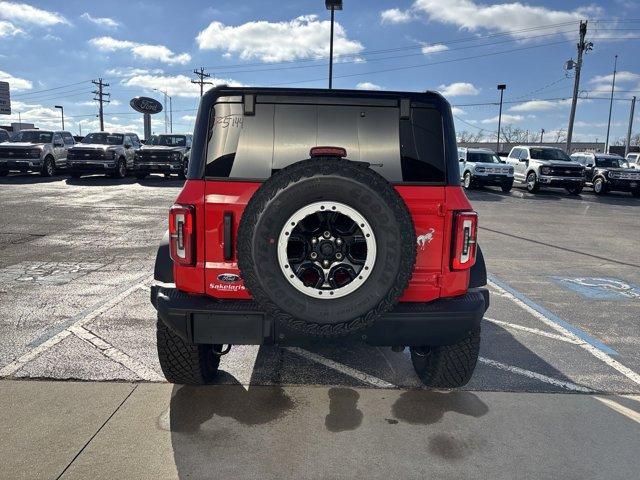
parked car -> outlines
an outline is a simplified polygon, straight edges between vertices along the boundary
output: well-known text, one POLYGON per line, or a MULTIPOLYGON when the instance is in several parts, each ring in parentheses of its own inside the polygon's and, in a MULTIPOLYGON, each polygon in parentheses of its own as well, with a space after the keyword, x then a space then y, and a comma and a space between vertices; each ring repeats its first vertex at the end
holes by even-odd
POLYGON ((587 184, 592 186, 595 193, 601 195, 611 191, 617 191, 630 192, 635 197, 640 197, 640 171, 630 168, 626 160, 620 156, 611 154, 607 154, 584 152, 579 152, 571 155, 571 159, 585 166, 585 179, 587 184))
POLYGON ((73 178, 78 178, 86 174, 103 173, 114 178, 124 178, 129 170, 133 169, 135 153, 140 149, 140 142, 136 133, 127 133, 93 132, 84 137, 81 142, 69 150, 68 160, 70 173, 73 178))
POLYGON ((188 134, 160 134, 152 136, 147 144, 142 146, 135 156, 135 174, 138 179, 142 179, 151 173, 164 173, 166 177, 172 174, 177 174, 182 178, 186 178, 188 166, 189 154, 192 144, 192 135, 188 134))
POLYGON ((629 167, 635 169, 640 169, 640 153, 628 153, 626 157, 627 162, 629 163, 629 167))
POLYGON ((500 186, 503 192, 508 192, 512 189, 514 178, 514 167, 505 165, 503 160, 493 151, 487 149, 471 148, 458 148, 459 164, 461 179, 466 190, 479 186, 487 186, 489 185, 500 186))
POLYGON ((0 144, 0 176, 5 176, 12 170, 24 172, 32 171, 41 173, 43 177, 52 177, 58 170, 66 167, 68 149, 76 143, 68 131, 55 131, 31 129, 26 129, 18 132, 14 135, 11 141, 0 144))
POLYGON ((392 346, 399 352, 408 345, 416 372, 424 383, 432 387, 459 387, 469 381, 478 359, 481 320, 489 302, 484 261, 477 243, 477 216, 461 188, 452 115, 449 104, 438 93, 220 87, 209 90, 202 98, 196 122, 187 181, 169 213, 169 230, 157 253, 151 299, 158 313, 157 348, 162 371, 170 382, 196 384, 213 382, 225 345, 262 344, 299 345, 337 342, 392 346))
POLYGON ((0 143, 9 142, 10 140, 10 136, 9 132, 3 129, 0 129, 0 143))
POLYGON ((514 176, 516 181, 524 183, 529 192, 537 192, 542 186, 563 187, 571 194, 578 195, 584 187, 584 167, 578 163, 574 162, 563 150, 554 147, 532 146, 514 146, 505 161, 514 168, 514 176))

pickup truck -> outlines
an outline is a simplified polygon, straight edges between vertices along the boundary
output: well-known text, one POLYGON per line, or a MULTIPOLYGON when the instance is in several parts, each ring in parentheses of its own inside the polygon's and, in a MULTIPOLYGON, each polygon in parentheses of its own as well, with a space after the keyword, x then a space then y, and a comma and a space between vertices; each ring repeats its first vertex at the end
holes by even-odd
POLYGON ((123 178, 127 176, 127 171, 133 168, 135 154, 140 147, 140 142, 136 133, 122 133, 94 132, 89 134, 75 147, 69 150, 69 168, 72 178, 78 178, 85 174, 104 173, 114 178, 123 178))
POLYGON ((0 144, 0 176, 7 176, 10 170, 25 172, 32 171, 38 172, 45 177, 54 176, 59 169, 66 167, 68 148, 73 147, 75 141, 69 132, 63 131, 54 131, 31 129, 25 129, 15 134, 11 141, 0 144))
POLYGON ((580 193, 584 186, 584 167, 570 158, 563 150, 554 147, 528 146, 514 146, 506 159, 506 163, 514 167, 514 180, 525 184, 528 191, 532 193, 539 191, 542 186, 555 187, 563 187, 571 194, 576 195, 580 193))
POLYGON ((640 171, 630 168, 626 160, 617 155, 586 152, 576 152, 570 157, 575 161, 585 166, 585 179, 587 184, 592 186, 594 192, 598 195, 602 195, 612 191, 618 191, 629 192, 635 197, 640 197, 640 171))

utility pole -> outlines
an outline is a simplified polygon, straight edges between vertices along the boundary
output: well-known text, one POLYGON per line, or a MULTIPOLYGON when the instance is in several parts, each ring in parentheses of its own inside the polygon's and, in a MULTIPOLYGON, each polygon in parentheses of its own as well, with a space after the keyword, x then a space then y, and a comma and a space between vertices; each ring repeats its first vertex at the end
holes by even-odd
POLYGON ((498 122, 497 140, 496 151, 499 155, 500 149, 500 137, 501 125, 501 121, 503 102, 503 97, 504 91, 506 88, 506 84, 500 84, 496 87, 500 92, 500 102, 498 122))
POLYGON ((579 33, 580 37, 577 47, 578 53, 577 61, 575 64, 571 61, 567 62, 569 69, 575 67, 575 73, 573 97, 567 134, 567 144, 566 148, 567 154, 571 155, 571 147, 574 123, 580 84, 580 78, 583 61, 583 53, 592 49, 593 45, 592 42, 585 42, 585 39, 587 31, 587 21, 580 21, 579 33))
POLYGON ((107 83, 103 83, 102 78, 97 79, 99 80, 92 80, 92 83, 98 86, 98 89, 91 92, 98 97, 93 98, 99 102, 99 111, 100 127, 100 131, 104 131, 103 105, 105 103, 109 103, 111 100, 105 100, 104 97, 110 97, 110 93, 106 93, 103 91, 104 87, 111 86, 107 83))
POLYGON ((59 105, 55 105, 54 108, 62 110, 61 111, 62 130, 65 130, 64 117, 64 110, 63 106, 59 105))
POLYGON ((332 90, 333 59, 334 30, 334 24, 335 10, 342 10, 343 6, 342 4, 342 0, 325 0, 325 7, 331 11, 330 32, 329 72, 329 83, 328 88, 332 90))
POLYGON ((204 73, 204 68, 200 66, 200 70, 194 70, 193 73, 200 78, 197 80, 191 80, 191 83, 200 85, 200 95, 202 98, 204 90, 204 85, 206 84, 213 85, 213 82, 206 81, 203 79, 211 77, 209 73, 204 73))
POLYGON ((618 55, 615 55, 613 76, 611 93, 610 104, 609 114, 608 121, 606 138, 605 147, 605 153, 608 153, 609 148, 610 130, 612 114, 612 108, 613 104, 615 87, 615 83, 617 71, 617 63, 618 55))
POLYGON ((628 130, 627 134, 625 152, 625 159, 628 154, 630 149, 630 144, 632 132, 634 116, 636 99, 636 95, 632 97, 628 130))
POLYGON ((540 142, 542 145, 543 141, 543 137, 545 132, 545 130, 543 127, 541 130, 541 135, 540 142))

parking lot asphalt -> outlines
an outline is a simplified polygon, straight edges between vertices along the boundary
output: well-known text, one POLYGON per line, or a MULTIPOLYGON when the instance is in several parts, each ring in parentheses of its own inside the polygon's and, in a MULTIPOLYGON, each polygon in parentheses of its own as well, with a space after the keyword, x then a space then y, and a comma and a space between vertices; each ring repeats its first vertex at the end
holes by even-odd
MULTIPOLYGON (((629 466, 638 459, 622 453, 640 450, 640 404, 633 395, 640 393, 640 261, 637 254, 637 238, 640 231, 640 201, 624 193, 598 197, 586 190, 577 198, 557 189, 533 195, 518 187, 507 195, 494 188, 467 193, 480 216, 479 240, 489 269, 492 303, 483 323, 480 363, 470 383, 461 392, 440 398, 414 398, 414 409, 434 401, 444 421, 410 422, 392 408, 395 401, 420 387, 407 353, 364 346, 308 350, 267 347, 235 347, 222 359, 219 386, 199 389, 164 385, 155 350, 155 313, 148 299, 156 246, 166 227, 167 211, 180 189, 181 181, 159 177, 120 181, 100 177, 43 179, 35 175, 13 175, 0 179, 0 378, 0 403, 21 419, 22 395, 31 396, 34 409, 59 389, 95 384, 95 390, 73 408, 83 412, 72 420, 83 426, 70 435, 77 438, 43 476, 47 478, 69 466, 64 475, 82 477, 92 465, 105 476, 129 465, 133 472, 142 465, 132 453, 120 464, 121 452, 109 448, 120 435, 128 441, 153 442, 142 433, 156 429, 162 413, 179 397, 181 410, 191 411, 184 421, 198 432, 191 438, 171 420, 158 450, 165 473, 150 477, 205 477, 206 451, 220 454, 219 476, 228 475, 234 461, 228 443, 239 445, 275 445, 283 435, 293 443, 333 408, 338 422, 354 423, 354 407, 365 420, 338 439, 327 422, 315 441, 303 437, 298 444, 320 449, 316 459, 300 454, 311 470, 302 476, 299 464, 287 471, 279 463, 269 463, 268 475, 323 477, 317 458, 339 457, 342 448, 365 451, 363 438, 377 455, 371 471, 393 475, 431 459, 445 478, 477 467, 493 478, 514 478, 513 472, 493 466, 516 467, 516 458, 547 458, 547 463, 522 463, 522 477, 555 478, 546 468, 559 467, 562 459, 571 456, 564 478, 584 478, 589 467, 609 478, 629 478, 629 466), (266 414, 266 421, 244 423, 234 404, 260 411, 263 400, 287 407, 286 395, 295 399, 298 415, 266 414), (457 411, 461 398, 490 405, 481 420, 457 411), (92 418, 83 410, 105 391, 110 392, 92 418), (42 379, 123 382, 94 384, 46 382, 42 379), (403 438, 418 441, 423 456, 401 444, 403 438), (515 454, 506 464, 495 463, 498 456, 515 454), (388 458, 391 447, 398 448, 395 463, 388 458), (190 460, 177 459, 176 448, 190 460), (516 443, 513 422, 518 422, 516 443), (459 454, 460 449, 478 454, 459 454)), ((3 421, 1 428, 15 434, 19 426, 3 421)), ((263 462, 276 462, 282 445, 278 445, 275 454, 263 462)), ((337 469, 325 476, 340 477, 337 469)))

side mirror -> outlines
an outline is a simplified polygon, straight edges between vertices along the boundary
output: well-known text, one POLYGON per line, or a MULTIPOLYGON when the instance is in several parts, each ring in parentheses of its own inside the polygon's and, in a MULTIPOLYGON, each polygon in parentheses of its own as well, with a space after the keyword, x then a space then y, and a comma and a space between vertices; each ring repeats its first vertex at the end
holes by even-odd
POLYGON ((528 158, 521 158, 520 157, 519 162, 527 162, 528 160, 528 158))
POLYGON ((129 144, 125 144, 124 147, 126 149, 130 149, 132 146, 129 144))
POLYGON ((461 158, 460 157, 459 162, 465 162, 465 159, 461 158))

